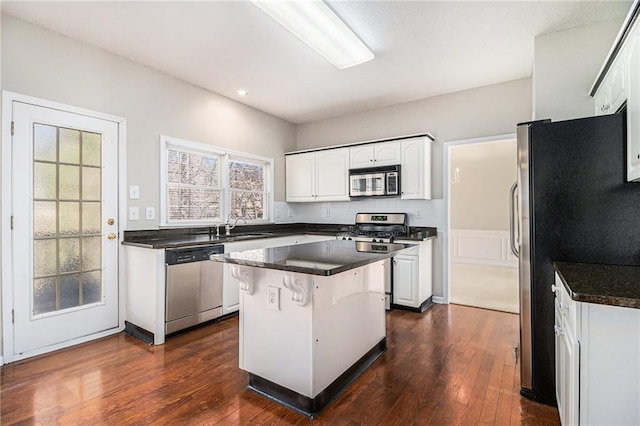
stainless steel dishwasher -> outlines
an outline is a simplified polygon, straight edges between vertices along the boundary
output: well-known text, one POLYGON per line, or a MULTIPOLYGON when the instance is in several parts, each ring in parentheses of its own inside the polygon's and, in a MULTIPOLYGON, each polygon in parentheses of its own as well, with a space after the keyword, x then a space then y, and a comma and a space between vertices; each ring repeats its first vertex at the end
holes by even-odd
POLYGON ((166 265, 166 287, 165 332, 169 334, 200 323, 214 319, 222 315, 223 269, 223 264, 209 260, 209 255, 224 253, 224 245, 205 245, 171 249, 167 249, 165 257, 166 265))

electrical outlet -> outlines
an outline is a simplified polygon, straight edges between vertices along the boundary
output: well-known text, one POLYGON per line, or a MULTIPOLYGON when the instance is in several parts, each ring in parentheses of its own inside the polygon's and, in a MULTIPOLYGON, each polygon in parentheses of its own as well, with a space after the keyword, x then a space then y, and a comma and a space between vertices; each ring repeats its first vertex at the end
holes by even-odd
POLYGON ((129 207, 129 220, 133 221, 138 220, 139 220, 139 208, 137 207, 129 207))
POLYGON ((139 199, 140 194, 139 193, 139 186, 135 185, 131 185, 129 189, 130 193, 129 194, 129 199, 139 199))
POLYGON ((268 308, 274 310, 280 310, 280 288, 276 287, 269 286, 268 289, 268 308))
POLYGON ((417 210, 416 215, 417 218, 421 218, 422 216, 422 210, 418 209, 420 210, 417 210))
POLYGON ((294 214, 293 210, 289 209, 288 210, 288 217, 291 218, 295 215, 294 214))
POLYGON ((276 208, 275 211, 275 218, 278 219, 281 217, 281 212, 279 208, 276 208))
POLYGON ((154 220, 155 218, 155 211, 154 207, 146 207, 145 216, 147 221, 148 220, 154 220))

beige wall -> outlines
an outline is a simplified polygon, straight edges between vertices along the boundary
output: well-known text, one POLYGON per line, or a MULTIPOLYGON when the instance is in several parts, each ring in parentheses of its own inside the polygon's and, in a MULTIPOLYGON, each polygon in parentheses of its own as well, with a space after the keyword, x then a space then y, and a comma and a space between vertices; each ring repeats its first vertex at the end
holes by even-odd
POLYGON ((139 206, 142 213, 139 221, 129 222, 128 229, 146 229, 158 227, 159 220, 159 138, 161 134, 251 153, 275 159, 275 200, 284 200, 284 152, 295 150, 295 128, 293 124, 109 53, 13 18, 3 15, 2 35, 3 89, 127 118, 127 184, 140 186, 140 200, 129 200, 129 206, 139 206), (156 219, 152 221, 143 220, 145 206, 156 207, 156 219))
POLYGON ((594 115, 594 100, 589 95, 589 91, 622 24, 621 20, 606 21, 595 24, 543 35, 535 38, 534 76, 533 80, 534 92, 534 118, 539 119, 551 118, 555 121, 594 115))
POLYGON ((451 182, 450 191, 450 229, 457 229, 503 231, 509 231, 509 190, 516 178, 517 169, 516 164, 516 140, 511 140, 480 143, 456 146, 451 148, 450 157, 451 182), (458 179, 453 179, 456 169, 460 170, 458 179))
POLYGON ((433 146, 432 168, 433 184, 432 192, 434 198, 442 198, 443 143, 449 141, 513 133, 518 122, 530 120, 532 115, 531 106, 531 79, 521 79, 498 84, 363 112, 297 126, 297 149, 303 149, 427 132, 435 136, 436 140, 433 146))
MULTIPOLYGON (((140 206, 141 220, 129 223, 127 229, 149 229, 158 227, 159 209, 159 136, 163 134, 269 157, 275 158, 275 200, 284 200, 284 152, 295 150, 295 128, 293 124, 109 53, 5 15, 1 15, 1 89, 127 118, 127 184, 140 186, 140 200, 129 200, 129 206, 140 206), (144 210, 146 206, 156 207, 156 220, 144 221, 144 210)), ((3 332, 0 326, 0 346, 3 332)))
MULTIPOLYGON (((414 225, 437 226, 438 236, 434 248, 433 297, 445 297, 444 283, 447 258, 445 241, 448 237, 446 230, 446 203, 437 199, 443 197, 443 144, 452 141, 515 133, 517 122, 530 120, 532 115, 531 79, 522 79, 493 85, 339 117, 322 121, 297 125, 297 149, 303 149, 427 132, 437 137, 433 147, 431 171, 433 201, 371 200, 347 203, 329 203, 328 210, 345 210, 343 205, 348 203, 350 210, 369 211, 404 211, 409 213, 409 224, 414 225)), ((317 209, 301 208, 295 206, 296 220, 302 221, 317 217, 317 209)))

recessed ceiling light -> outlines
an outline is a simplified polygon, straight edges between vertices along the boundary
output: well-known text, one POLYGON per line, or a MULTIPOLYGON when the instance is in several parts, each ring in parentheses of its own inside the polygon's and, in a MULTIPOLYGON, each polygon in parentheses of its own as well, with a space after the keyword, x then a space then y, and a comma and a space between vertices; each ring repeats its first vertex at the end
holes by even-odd
POLYGON ((249 93, 245 90, 237 90, 237 94, 240 96, 247 96, 248 94, 249 93))
POLYGON ((254 4, 294 34, 339 69, 343 69, 363 63, 373 59, 375 55, 368 48, 326 4, 320 0, 290 1, 269 1, 251 0, 254 4))

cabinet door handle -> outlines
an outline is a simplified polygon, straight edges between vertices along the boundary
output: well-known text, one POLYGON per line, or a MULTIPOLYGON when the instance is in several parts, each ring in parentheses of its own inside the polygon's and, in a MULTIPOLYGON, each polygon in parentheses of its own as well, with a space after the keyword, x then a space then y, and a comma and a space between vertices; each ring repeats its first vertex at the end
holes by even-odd
POLYGON ((610 106, 611 105, 602 105, 601 107, 601 111, 604 112, 609 110, 610 106))
POLYGON ((558 289, 558 287, 554 286, 556 285, 551 285, 551 290, 554 294, 558 289))

